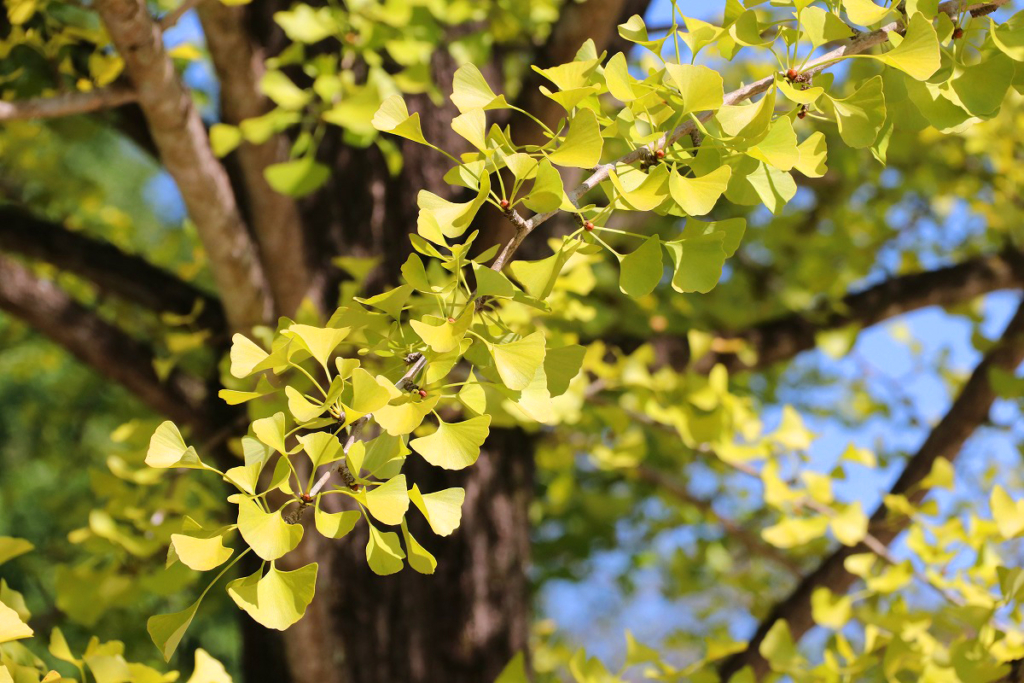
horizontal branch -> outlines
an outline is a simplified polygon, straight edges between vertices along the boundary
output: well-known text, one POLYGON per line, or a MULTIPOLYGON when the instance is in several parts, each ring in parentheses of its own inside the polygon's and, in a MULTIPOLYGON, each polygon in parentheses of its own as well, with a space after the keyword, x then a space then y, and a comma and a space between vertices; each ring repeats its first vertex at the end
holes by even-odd
MULTIPOLYGON (((716 364, 723 364, 731 372, 762 369, 815 347, 817 334, 853 325, 868 327, 909 312, 930 306, 950 306, 965 303, 990 292, 1024 287, 1024 254, 1014 250, 1007 250, 1002 253, 975 258, 955 265, 924 272, 897 276, 862 291, 849 294, 839 301, 833 312, 791 314, 764 322, 742 331, 717 334, 718 341, 741 340, 756 354, 757 360, 751 364, 744 363, 735 353, 713 350, 693 363, 695 371, 706 375, 716 364)), ((684 344, 681 339, 665 337, 655 342, 663 355, 673 355, 673 348, 684 344)))
POLYGON ((124 252, 112 244, 69 230, 58 224, 35 217, 26 211, 13 206, 0 206, 0 251, 16 253, 29 258, 46 262, 90 281, 102 291, 156 312, 168 312, 186 316, 193 311, 197 302, 202 302, 202 310, 195 322, 197 326, 219 332, 226 330, 223 310, 218 300, 191 284, 135 255, 124 252))
POLYGON ((136 101, 137 95, 133 88, 122 85, 114 85, 85 92, 76 91, 51 96, 12 101, 0 101, 0 121, 54 118, 95 112, 103 109, 114 108, 136 101))
POLYGON ((164 47, 161 31, 149 14, 145 0, 95 0, 94 6, 105 26, 113 44, 125 62, 125 71, 138 92, 138 103, 144 115, 163 164, 175 181, 205 249, 216 286, 232 329, 244 331, 271 318, 273 312, 270 295, 254 243, 242 218, 226 172, 212 153, 207 135, 190 93, 184 85, 164 47))
MULTIPOLYGON (((997 342, 978 365, 943 418, 930 433, 917 452, 907 461, 901 474, 889 491, 891 495, 906 496, 912 504, 919 504, 930 491, 920 485, 939 458, 954 461, 970 436, 986 422, 996 395, 990 383, 990 370, 998 368, 1011 372, 1024 360, 1024 303, 1022 303, 997 342)), ((776 605, 761 623, 746 649, 724 660, 719 671, 723 681, 750 665, 759 679, 769 671, 768 664, 758 649, 769 630, 779 620, 786 621, 794 639, 798 639, 812 627, 811 595, 818 587, 828 587, 835 595, 849 592, 857 578, 845 569, 845 559, 856 554, 876 551, 861 543, 854 547, 842 546, 822 561, 814 571, 807 575, 786 599, 776 605)), ((878 506, 870 520, 869 533, 887 548, 909 524, 910 518, 890 513, 884 503, 878 506)))
POLYGON ((209 411, 210 394, 204 381, 177 370, 163 381, 155 374, 153 350, 80 304, 52 282, 39 278, 23 265, 0 255, 0 309, 20 319, 68 351, 81 361, 129 390, 151 409, 177 422, 205 430, 208 425, 199 423, 209 411))

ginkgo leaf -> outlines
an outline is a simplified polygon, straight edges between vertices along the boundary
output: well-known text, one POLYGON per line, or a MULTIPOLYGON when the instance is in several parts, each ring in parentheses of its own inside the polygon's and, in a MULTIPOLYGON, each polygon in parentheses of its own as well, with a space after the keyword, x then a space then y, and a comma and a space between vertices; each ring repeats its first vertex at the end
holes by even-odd
POLYGON ((285 445, 285 432, 286 418, 284 412, 277 412, 272 416, 258 419, 252 422, 252 429, 255 436, 263 443, 281 453, 289 453, 285 445))
POLYGON ((798 162, 800 157, 797 145, 797 138, 793 128, 792 119, 788 117, 778 117, 771 125, 766 135, 754 146, 747 150, 747 154, 781 171, 789 171, 798 162))
POLYGON ((341 459, 344 455, 341 442, 336 436, 328 432, 321 431, 304 434, 297 437, 309 459, 314 470, 323 465, 331 463, 341 459))
POLYGON ((663 37, 655 40, 651 40, 648 35, 648 31, 644 21, 640 15, 634 14, 624 23, 618 26, 618 30, 619 36, 626 40, 643 46, 660 56, 662 47, 667 37, 663 37))
POLYGON ((808 105, 813 103, 824 93, 825 89, 820 86, 807 87, 805 83, 800 89, 783 78, 777 78, 775 84, 778 90, 792 102, 804 105, 808 105))
POLYGON ((182 534, 171 534, 170 541, 178 558, 183 564, 196 571, 207 571, 221 565, 231 557, 233 550, 223 545, 224 535, 215 535, 207 537, 199 537, 182 534))
POLYGON ((496 96, 477 67, 470 62, 461 67, 455 72, 453 80, 453 91, 450 98, 458 110, 462 113, 475 109, 503 109, 509 106, 505 99, 504 95, 496 96))
POLYGON ((300 324, 290 325, 287 331, 296 338, 299 342, 310 354, 316 360, 327 370, 329 357, 340 343, 346 338, 350 330, 349 328, 323 328, 300 324))
POLYGON ((615 170, 610 171, 609 178, 618 192, 620 198, 626 204, 621 208, 631 208, 638 211, 649 211, 662 204, 669 194, 668 182, 669 178, 668 168, 664 165, 659 165, 648 173, 637 172, 644 180, 631 189, 624 184, 615 170))
POLYGON ((468 141, 480 151, 486 151, 488 147, 486 139, 486 117, 482 109, 471 109, 454 118, 451 123, 452 129, 459 135, 468 141))
POLYGON ((634 298, 645 296, 653 291, 662 278, 663 274, 662 253, 661 241, 658 235, 652 235, 645 240, 637 250, 620 258, 620 288, 622 292, 634 298))
POLYGON ((474 262, 472 266, 476 279, 476 292, 479 297, 485 297, 512 298, 518 290, 504 274, 474 262))
POLYGON ((619 51, 606 64, 604 68, 604 75, 609 92, 617 99, 625 103, 635 100, 637 96, 634 86, 636 79, 629 73, 627 61, 625 55, 619 51))
POLYGON ((419 337, 436 353, 446 353, 459 347, 462 340, 473 321, 475 306, 466 306, 458 318, 445 319, 428 316, 421 320, 410 320, 410 325, 419 337))
POLYGON ((545 341, 542 333, 538 331, 512 342, 488 345, 495 363, 497 371, 502 381, 509 389, 516 390, 524 389, 529 384, 537 370, 544 362, 545 350, 545 341))
POLYGON ((994 116, 999 110, 1015 76, 1015 66, 1012 60, 1003 54, 995 54, 982 62, 965 67, 962 73, 952 80, 952 86, 964 107, 975 116, 988 118, 994 116))
POLYGON ((415 113, 410 116, 404 99, 399 95, 392 95, 382 102, 372 121, 373 127, 382 132, 386 132, 406 138, 424 145, 428 144, 423 135, 420 123, 419 112, 415 113))
POLYGON ((365 305, 371 306, 383 311, 396 320, 400 318, 403 309, 412 291, 412 286, 408 284, 402 284, 383 293, 375 296, 364 299, 356 297, 355 300, 365 305))
POLYGON ((557 209, 562 203, 564 192, 561 176, 548 159, 542 159, 537 166, 534 182, 529 194, 525 197, 523 202, 526 207, 537 213, 545 213, 557 209))
POLYGON ((147 630, 152 640, 160 651, 165 661, 169 661, 197 612, 202 597, 186 609, 179 612, 150 617, 147 621, 147 630))
POLYGON ((232 344, 230 352, 230 374, 235 377, 241 379, 246 377, 253 373, 255 368, 269 356, 268 352, 243 335, 237 333, 232 336, 232 344))
POLYGON ((48 649, 51 655, 62 661, 81 667, 81 660, 74 656, 66 639, 60 628, 56 627, 52 629, 48 649))
POLYGON ((489 434, 490 415, 483 415, 457 423, 447 423, 439 419, 438 429, 428 436, 414 439, 409 443, 410 447, 417 452, 430 464, 450 470, 461 470, 475 463, 479 456, 480 449, 489 434))
POLYGON ((772 42, 772 38, 762 38, 761 35, 762 30, 757 17, 757 13, 753 10, 746 10, 737 17, 727 29, 729 36, 739 45, 753 47, 759 47, 767 45, 772 42))
POLYGON ((421 400, 411 397, 395 404, 389 404, 377 410, 374 414, 374 418, 387 433, 393 436, 409 434, 419 426, 426 415, 431 412, 439 399, 439 395, 435 394, 421 400))
POLYGON ((309 400, 290 385, 285 387, 285 392, 288 402, 289 411, 298 423, 308 422, 315 419, 324 413, 327 407, 324 403, 315 403, 309 400))
POLYGON ((705 66, 673 63, 668 61, 665 65, 666 73, 666 81, 678 89, 683 102, 683 107, 682 111, 686 113, 717 110, 722 107, 724 99, 724 82, 722 76, 717 72, 705 66))
POLYGON ((589 109, 582 109, 570 120, 568 132, 557 149, 547 156, 551 163, 561 166, 584 168, 591 168, 597 165, 600 161, 603 148, 603 140, 598 122, 595 113, 589 109))
POLYGON ((875 141, 886 117, 886 111, 881 76, 874 76, 868 80, 850 96, 844 99, 831 98, 831 102, 835 109, 838 127, 841 137, 847 145, 856 148, 868 147, 875 141))
POLYGON ((21 618, 15 610, 0 601, 0 644, 26 638, 32 637, 34 633, 33 629, 23 622, 21 618))
POLYGON ((258 556, 264 560, 275 560, 294 550, 302 538, 304 528, 298 524, 289 524, 284 521, 280 510, 272 513, 264 511, 256 501, 246 497, 239 499, 238 529, 243 538, 258 556))
MULTIPOLYGON (((918 81, 924 81, 934 75, 941 65, 940 48, 937 35, 931 22, 920 13, 916 13, 910 18, 905 35, 899 45, 890 51, 874 55, 861 55, 876 59, 907 74, 918 81)), ((889 35, 891 42, 895 34, 890 31, 889 35)))
POLYGON ((486 394, 475 374, 471 373, 465 384, 460 390, 458 394, 458 398, 469 410, 478 415, 483 414, 486 409, 486 394))
POLYGON ((318 496, 315 512, 315 525, 318 532, 327 538, 339 539, 347 535, 355 526, 362 517, 361 513, 356 510, 343 511, 335 513, 330 513, 323 510, 318 496))
POLYGON ((365 505, 374 518, 387 525, 397 525, 403 520, 408 509, 410 501, 405 475, 399 475, 365 493, 365 505))
POLYGON ((572 344, 564 346, 546 349, 543 367, 546 375, 546 384, 550 397, 556 397, 565 393, 568 389, 571 382, 579 375, 586 352, 586 348, 577 344, 572 344))
POLYGON ((403 520, 401 527, 408 555, 407 556, 408 561, 411 568, 419 573, 429 575, 433 574, 436 570, 437 564, 436 558, 419 543, 412 535, 408 528, 407 524, 403 520))
POLYGON ((860 26, 869 27, 874 25, 880 22, 888 16, 893 10, 892 8, 879 6, 870 0, 843 0, 842 4, 851 22, 860 26))
POLYGON ((811 606, 813 619, 819 625, 837 630, 841 629, 849 622, 852 611, 852 596, 835 595, 829 588, 823 586, 815 589, 811 597, 811 606))
POLYGON ((178 429, 172 421, 165 421, 159 425, 151 438, 145 461, 148 466, 158 469, 163 469, 180 467, 195 469, 205 469, 205 465, 200 460, 194 448, 186 445, 183 438, 178 429))
POLYGON ((997 525, 1001 536, 1007 540, 1017 537, 1024 529, 1024 500, 1014 501, 1001 486, 996 485, 993 489, 990 499, 990 504, 993 518, 997 525))
POLYGON ((269 165, 264 170, 264 176, 268 184, 273 190, 291 197, 303 197, 310 194, 320 188, 330 176, 330 168, 326 165, 318 162, 312 157, 304 157, 269 165))
POLYGON ((822 536, 825 532, 829 525, 829 518, 823 517, 801 518, 794 517, 785 519, 778 523, 763 530, 762 535, 765 541, 778 548, 787 549, 802 545, 822 536))
POLYGON ((827 170, 825 163, 827 152, 827 147, 824 134, 819 131, 815 131, 799 145, 800 159, 794 168, 797 171, 808 177, 815 178, 822 177, 827 170))
POLYGON ((254 391, 241 391, 222 389, 218 391, 218 397, 225 401, 229 405, 239 405, 274 392, 275 388, 271 385, 265 376, 261 376, 254 391))
POLYGON ((579 242, 574 240, 571 245, 565 245, 555 253, 547 258, 535 261, 513 261, 508 267, 514 277, 522 286, 526 293, 535 298, 543 300, 551 293, 557 278, 566 262, 579 246, 579 242))
POLYGON ((218 660, 210 655, 201 648, 197 648, 195 652, 195 660, 193 673, 186 683, 232 683, 232 679, 223 664, 218 660))
POLYGON ((671 283, 674 290, 681 292, 695 292, 706 293, 713 289, 721 277, 726 255, 723 245, 725 236, 721 232, 703 235, 666 242, 665 246, 674 261, 674 273, 671 283))
POLYGON ((1007 56, 1015 62, 1024 62, 1024 13, 1019 12, 1001 25, 998 25, 989 17, 989 34, 994 45, 1007 56))
POLYGON ((831 529, 837 540, 847 546, 855 546, 866 536, 868 529, 868 517, 863 511, 860 501, 856 501, 852 504, 846 506, 844 510, 831 518, 830 524, 831 529))
POLYGON ((800 26, 804 36, 809 40, 814 48, 836 41, 852 37, 852 30, 836 14, 814 6, 804 7, 799 14, 800 26))
POLYGON ((0 536, 0 566, 7 562, 34 549, 34 545, 30 542, 24 539, 10 537, 0 536))
POLYGON ((721 196, 727 189, 733 170, 728 166, 722 166, 707 174, 699 177, 689 178, 674 172, 669 175, 669 190, 673 200, 688 214, 698 216, 706 214, 712 210, 721 196))
POLYGON ((434 533, 441 536, 448 536, 461 524, 462 508, 465 497, 465 489, 457 487, 423 495, 415 483, 413 487, 408 493, 410 500, 424 516, 434 533))
POLYGON ((716 112, 715 119, 721 127, 723 132, 738 144, 754 145, 767 133, 772 123, 776 99, 776 91, 773 87, 757 103, 740 105, 724 105, 716 112))
POLYGON ((314 596, 318 566, 316 562, 292 571, 280 571, 272 564, 267 574, 261 577, 259 571, 247 577, 240 578, 230 582, 227 586, 227 592, 235 603, 256 621, 265 627, 283 631, 301 619, 314 596))
POLYGON ((369 567, 375 573, 382 576, 390 575, 401 571, 404 565, 403 561, 405 554, 401 547, 398 534, 391 532, 382 532, 369 523, 369 537, 366 549, 366 556, 369 567))
MULTIPOLYGON (((426 221, 445 237, 452 239, 461 237, 487 198, 490 188, 490 176, 486 174, 482 176, 476 198, 468 202, 452 202, 425 190, 421 190, 417 196, 417 203, 420 210, 420 218, 426 221)), ((423 290, 407 278, 410 284, 415 288, 423 290)), ((430 235, 423 235, 429 239, 430 235)))

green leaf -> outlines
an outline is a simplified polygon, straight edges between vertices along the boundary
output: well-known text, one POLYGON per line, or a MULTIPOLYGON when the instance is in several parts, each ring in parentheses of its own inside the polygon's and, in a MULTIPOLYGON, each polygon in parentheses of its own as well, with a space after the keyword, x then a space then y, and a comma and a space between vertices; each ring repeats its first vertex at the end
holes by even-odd
POLYGON ((793 667, 800 662, 801 658, 786 621, 780 619, 775 621, 765 636, 758 648, 759 652, 769 663, 773 671, 785 671, 793 667))
POLYGON ((722 107, 724 99, 724 82, 722 76, 717 72, 707 67, 667 62, 665 66, 666 72, 666 82, 678 89, 683 102, 683 112, 690 113, 705 111, 716 111, 722 107))
POLYGON ((412 535, 407 525, 403 519, 401 527, 408 553, 408 561, 410 566, 419 573, 429 575, 435 572, 437 564, 436 558, 419 543, 412 535))
POLYGON ((560 146, 547 157, 555 165, 589 169, 599 164, 603 147, 603 141, 600 128, 595 113, 589 109, 582 109, 569 121, 569 130, 560 146))
POLYGON ((344 456, 340 439, 329 432, 315 432, 299 435, 297 439, 310 459, 314 471, 324 465, 335 462, 344 456))
POLYGON ((687 178, 676 172, 671 173, 669 177, 669 190, 672 198, 687 214, 697 216, 709 213, 727 188, 732 174, 732 169, 728 166, 722 166, 703 176, 692 178, 687 178))
POLYGON ((469 62, 455 72, 453 82, 453 91, 450 99, 462 114, 474 109, 488 110, 493 109, 504 109, 509 107, 503 95, 495 95, 478 68, 469 62))
POLYGON ((272 513, 266 512, 253 500, 243 496, 238 502, 239 508, 237 523, 239 531, 245 541, 261 559, 270 561, 278 559, 296 548, 303 535, 303 526, 296 524, 289 524, 283 520, 280 510, 272 513))
POLYGON ((739 145, 754 145, 768 132, 772 122, 776 98, 776 91, 774 87, 755 104, 733 105, 724 105, 716 112, 715 119, 721 127, 722 131, 739 145))
POLYGON ((436 393, 422 400, 417 397, 409 396, 399 403, 382 407, 374 413, 374 418, 382 428, 392 436, 400 436, 410 433, 418 427, 426 415, 432 411, 441 396, 436 393))
POLYGON ((739 45, 753 47, 760 47, 768 45, 773 41, 770 37, 766 39, 761 37, 761 28, 757 17, 757 13, 753 10, 746 10, 739 15, 727 29, 730 37, 739 45))
MULTIPOLYGON (((784 116, 778 118, 773 122, 766 135, 755 145, 747 151, 748 155, 782 171, 789 171, 799 162, 800 156, 797 144, 797 138, 790 118, 784 116)), ((728 182, 729 176, 725 176, 725 186, 728 182)))
POLYGON ((545 342, 543 334, 538 331, 516 341, 500 344, 489 344, 488 346, 494 359, 496 369, 502 381, 510 390, 524 390, 530 383, 539 367, 543 364, 545 355, 545 342))
POLYGON ((200 537, 183 534, 172 534, 170 538, 171 544, 179 560, 191 569, 198 571, 207 571, 221 565, 231 557, 233 550, 223 545, 224 536, 219 534, 206 537, 200 537))
POLYGON ((338 33, 339 27, 333 16, 330 7, 313 8, 306 4, 297 4, 289 11, 280 11, 273 14, 274 20, 292 41, 310 44, 316 43, 338 33))
POLYGON ((362 516, 359 511, 353 510, 331 513, 323 511, 318 498, 315 514, 315 526, 319 533, 328 538, 339 539, 351 532, 362 516))
POLYGON ((882 77, 876 75, 868 80, 847 99, 830 99, 835 109, 840 136, 849 147, 859 148, 869 147, 875 140, 885 121, 886 115, 882 77))
POLYGON ((482 109, 472 109, 454 118, 451 123, 452 129, 459 135, 468 141, 481 152, 486 151, 488 147, 486 139, 486 117, 482 109))
POLYGON ((639 248, 624 257, 620 257, 620 290, 629 296, 636 298, 650 294, 661 280, 663 274, 662 253, 661 241, 658 235, 652 235, 645 240, 639 248))
MULTIPOLYGON (((631 188, 623 182, 615 170, 610 171, 609 178, 625 205, 619 204, 622 208, 632 209, 638 211, 649 211, 661 205, 669 195, 668 183, 669 177, 669 171, 665 165, 659 165, 649 172, 645 173, 627 166, 619 166, 628 176, 638 177, 643 180, 631 188)), ((629 178, 629 185, 633 185, 636 181, 629 178)))
POLYGON ((382 532, 369 523, 369 537, 366 549, 366 556, 369 567, 375 573, 382 576, 390 575, 401 571, 404 565, 403 561, 405 554, 401 547, 398 535, 393 532, 382 532))
POLYGON ((841 543, 847 546, 854 546, 864 539, 868 531, 868 517, 864 512, 860 502, 856 501, 852 504, 846 506, 844 510, 832 518, 830 524, 832 532, 841 543))
MULTIPOLYGON (((430 240, 430 232, 435 230, 451 240, 462 236, 485 201, 490 191, 490 175, 484 174, 480 181, 477 197, 471 201, 462 203, 449 201, 425 190, 418 192, 417 203, 420 210, 419 221, 424 222, 427 227, 419 230, 420 234, 430 240)), ((415 283, 410 282, 415 288, 419 289, 415 283)))
POLYGON ((483 414, 486 409, 486 394, 475 374, 471 372, 465 384, 460 390, 458 394, 458 398, 469 410, 478 415, 483 414))
POLYGON ((824 535, 829 525, 829 519, 825 517, 801 518, 787 518, 776 524, 762 530, 762 536, 765 541, 778 548, 786 549, 803 545, 824 535))
MULTIPOLYGON (((918 12, 912 16, 907 27, 906 35, 896 48, 887 52, 876 55, 864 55, 878 60, 907 74, 918 81, 924 81, 934 75, 941 65, 940 48, 937 35, 931 22, 918 12)), ((891 42, 895 34, 890 31, 889 36, 891 42)))
POLYGON ((444 319, 433 316, 427 316, 422 320, 410 320, 410 325, 419 337, 436 353, 447 353, 459 347, 474 319, 475 306, 467 305, 458 319, 444 319))
POLYGON ((253 421, 252 426, 253 432, 258 439, 263 443, 281 453, 289 453, 285 445, 285 432, 286 418, 284 412, 279 412, 271 416, 253 421))
POLYGON ((817 7, 811 6, 803 9, 800 14, 800 25, 804 37, 811 42, 813 47, 817 48, 827 43, 845 39, 854 36, 851 30, 836 14, 817 7))
POLYGON ((252 575, 234 580, 227 585, 228 593, 235 603, 256 621, 265 627, 283 631, 301 619, 314 596, 318 564, 312 563, 292 571, 280 571, 272 564, 266 575, 261 578, 259 570, 252 575))
POLYGON ((311 156, 270 165, 264 169, 264 176, 271 188, 282 194, 293 197, 303 197, 310 194, 318 189, 326 182, 330 175, 330 168, 318 162, 311 156))
POLYGON ((34 545, 25 539, 4 536, 0 536, 0 566, 7 562, 34 549, 34 545))
POLYGON ((221 123, 217 123, 210 127, 209 133, 211 149, 217 157, 222 158, 238 147, 242 141, 242 133, 238 127, 221 123))
POLYGON ((289 385, 285 387, 285 393, 287 397, 289 411, 298 423, 303 423, 308 422, 317 418, 325 412, 327 406, 323 403, 312 403, 307 399, 298 391, 289 385))
POLYGON ((620 52, 614 55, 607 63, 604 68, 604 75, 608 89, 612 96, 624 103, 632 102, 637 96, 634 86, 636 79, 629 73, 627 60, 624 54, 620 52))
POLYGON ((641 45, 650 50, 660 57, 662 47, 667 37, 655 40, 649 38, 647 29, 643 18, 639 15, 634 14, 624 23, 618 26, 618 32, 619 36, 628 41, 636 44, 641 45))
POLYGON ((815 131, 799 145, 800 159, 794 168, 799 172, 808 177, 815 178, 822 177, 827 170, 825 163, 827 152, 827 147, 824 134, 819 131, 815 131))
POLYGON ((1015 69, 1013 61, 1005 55, 996 54, 983 62, 965 67, 962 73, 952 80, 952 86, 964 107, 975 116, 989 119, 998 112, 1014 77, 1015 69))
POLYGON ((490 297, 509 298, 514 296, 517 289, 505 275, 490 268, 473 262, 472 266, 476 280, 476 294, 481 297, 486 296, 490 297))
POLYGON ((147 621, 147 629, 152 640, 159 650, 165 661, 169 661, 197 612, 202 597, 189 607, 182 611, 169 614, 151 616, 147 621))
POLYGON ((564 190, 561 176, 548 159, 542 159, 537 167, 535 180, 528 196, 524 198, 523 202, 526 207, 537 213, 546 213, 560 207, 563 200, 564 190))
POLYGON ((329 358, 338 345, 346 338, 351 328, 346 327, 338 328, 323 328, 300 324, 293 324, 287 328, 287 333, 295 338, 310 354, 316 360, 329 372, 328 365, 329 358))
POLYGON ((579 242, 574 241, 567 245, 563 242, 563 247, 551 256, 537 261, 513 261, 508 267, 511 273, 522 286, 527 294, 543 301, 550 294, 559 275, 564 265, 579 246, 579 242))
POLYGON ((365 492, 365 504, 370 513, 379 521, 388 525, 397 525, 403 520, 410 504, 410 499, 405 476, 401 474, 374 488, 365 492))
POLYGON ((32 637, 34 633, 33 629, 24 623, 16 611, 2 602, 0 602, 0 644, 26 638, 32 637))
POLYGON ((424 516, 434 533, 440 536, 448 536, 460 525, 465 494, 464 489, 458 487, 445 489, 434 493, 422 494, 416 484, 408 493, 410 500, 424 516))
POLYGON ((260 82, 260 90, 279 106, 287 110, 298 110, 308 104, 312 97, 311 93, 295 85, 283 72, 272 70, 265 73, 260 82))
POLYGON ((382 102, 372 121, 373 127, 382 132, 387 132, 426 145, 430 145, 425 139, 422 132, 419 113, 415 113, 410 116, 404 99, 399 95, 392 95, 382 102))
POLYGON ((177 427, 170 421, 165 421, 159 425, 151 438, 145 461, 148 466, 158 469, 177 468, 205 469, 194 448, 186 445, 177 427))
POLYGON ((355 300, 361 303, 378 309, 386 313, 395 320, 399 320, 413 288, 408 284, 403 284, 378 295, 364 299, 356 297, 355 300))
POLYGON ((257 366, 268 358, 269 354, 259 346, 243 335, 237 333, 232 336, 232 344, 230 352, 230 372, 232 376, 241 379, 247 377, 254 372, 257 366))
POLYGON ((389 388, 390 382, 383 378, 376 378, 363 368, 355 368, 351 374, 351 380, 352 390, 351 397, 345 401, 346 414, 350 419, 346 419, 349 424, 354 418, 349 414, 358 414, 359 416, 374 412, 387 405, 391 397, 391 392, 389 388))
POLYGON ((674 273, 671 283, 675 290, 681 292, 695 292, 706 293, 715 287, 721 277, 726 255, 723 245, 725 236, 722 232, 704 235, 667 242, 665 244, 674 262, 674 273))
POLYGON ((1024 12, 1018 12, 1001 26, 997 26, 993 20, 989 17, 989 34, 994 45, 1008 57, 1016 62, 1024 62, 1024 12))
POLYGON ((872 26, 880 22, 888 16, 893 10, 892 8, 880 7, 870 0, 843 0, 842 4, 846 11, 847 15, 852 23, 866 27, 872 26))
POLYGON ((586 351, 585 347, 575 344, 565 346, 546 349, 544 365, 547 387, 550 397, 556 397, 566 393, 571 382, 579 374, 586 351))
POLYGON ((997 485, 994 488, 990 498, 990 503, 992 514, 1002 537, 1007 540, 1017 537, 1024 529, 1024 500, 1014 501, 1005 491, 1002 487, 997 485))
POLYGON ((429 463, 435 466, 450 470, 461 470, 475 463, 479 456, 480 449, 489 434, 490 415, 484 415, 456 423, 448 423, 438 418, 439 425, 437 430, 428 436, 414 439, 408 445, 417 452, 429 463))
POLYGON ((210 655, 201 648, 197 648, 195 652, 195 662, 192 676, 188 679, 187 683, 233 683, 232 679, 223 664, 218 660, 210 655))
POLYGON ((818 624, 832 629, 839 630, 845 627, 851 618, 852 610, 852 598, 848 596, 836 595, 826 587, 819 587, 814 590, 811 597, 811 603, 813 619, 818 624))

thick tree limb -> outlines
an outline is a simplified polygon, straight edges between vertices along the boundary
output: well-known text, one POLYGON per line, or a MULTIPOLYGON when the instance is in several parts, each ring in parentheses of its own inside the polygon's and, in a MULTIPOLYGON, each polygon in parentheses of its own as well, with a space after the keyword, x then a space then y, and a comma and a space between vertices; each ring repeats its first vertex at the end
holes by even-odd
POLYGON ((189 93, 178 77, 163 45, 161 32, 150 16, 144 0, 96 0, 95 6, 115 46, 125 61, 125 68, 138 93, 138 102, 145 116, 163 164, 176 182, 208 255, 211 269, 232 329, 243 330, 269 319, 272 313, 272 305, 255 246, 242 219, 226 173, 212 153, 203 125, 189 93))
POLYGON ((802 575, 801 567, 791 558, 765 542, 756 534, 734 521, 721 515, 714 510, 711 501, 695 496, 688 490, 685 484, 674 477, 651 466, 640 464, 636 470, 638 478, 653 485, 658 489, 688 505, 697 509, 717 522, 727 534, 741 544, 750 555, 763 557, 775 563, 797 577, 802 575))
MULTIPOLYGON (((244 141, 237 151, 252 226, 259 245, 260 257, 279 313, 291 316, 306 295, 309 286, 304 239, 300 214, 293 199, 271 189, 264 177, 264 171, 269 165, 289 159, 288 143, 284 135, 275 135, 259 146, 244 141)), ((262 115, 270 109, 268 101, 257 86, 264 72, 263 51, 254 45, 246 28, 244 7, 226 5, 218 1, 203 2, 198 9, 208 47, 221 87, 222 120, 236 126, 243 120, 262 115)))
MULTIPOLYGON (((726 351, 712 351, 696 361, 694 370, 705 375, 719 362, 732 372, 762 369, 816 346, 815 334, 855 324, 861 327, 867 327, 909 312, 930 306, 949 306, 967 302, 977 297, 994 291, 1021 288, 1024 284, 1024 254, 1012 249, 998 254, 975 258, 956 265, 919 273, 898 276, 862 291, 850 294, 843 298, 832 312, 825 312, 817 316, 807 313, 789 315, 764 322, 743 331, 719 334, 717 344, 722 348, 730 340, 742 340, 757 353, 757 362, 747 365, 734 353, 726 351)), ((673 355, 673 346, 681 346, 682 340, 665 337, 654 343, 664 355, 673 355)))
MULTIPOLYGON (((919 504, 930 490, 919 485, 939 458, 954 460, 967 440, 987 419, 996 395, 990 384, 989 373, 995 367, 1011 372, 1024 360, 1024 302, 1003 332, 1002 337, 977 366, 946 414, 930 433, 919 449, 907 462, 899 478, 890 489, 890 494, 906 496, 913 504, 919 504)), ((842 546, 824 560, 813 572, 806 576, 788 597, 774 607, 770 613, 761 623, 746 649, 724 660, 720 668, 721 679, 725 681, 746 666, 750 666, 760 678, 768 672, 768 664, 758 651, 765 636, 776 621, 785 619, 794 638, 798 639, 814 625, 811 610, 811 595, 816 588, 827 587, 835 594, 847 593, 857 579, 845 569, 844 562, 851 555, 873 551, 863 543, 854 547, 842 546)), ((891 515, 883 503, 876 510, 870 520, 869 533, 886 547, 909 525, 910 520, 903 516, 891 515)))
POLYGON ((192 312, 197 302, 202 302, 202 310, 194 323, 199 326, 221 333, 226 330, 223 309, 215 298, 140 257, 122 251, 113 245, 67 229, 58 224, 38 218, 21 209, 11 206, 0 206, 0 250, 15 253, 48 263, 92 282, 102 291, 157 312, 169 312, 184 316, 192 312))
POLYGON ((94 112, 99 110, 118 107, 136 101, 135 89, 122 85, 113 85, 88 92, 72 92, 46 97, 35 98, 17 101, 0 101, 0 121, 8 121, 12 120, 54 118, 94 112))
POLYGON ((36 277, 27 267, 0 255, 0 309, 19 318, 71 353, 81 361, 134 393, 145 405, 179 423, 205 430, 207 426, 197 421, 204 420, 209 396, 205 382, 176 370, 166 381, 161 381, 154 370, 152 350, 74 300, 53 283, 36 277))

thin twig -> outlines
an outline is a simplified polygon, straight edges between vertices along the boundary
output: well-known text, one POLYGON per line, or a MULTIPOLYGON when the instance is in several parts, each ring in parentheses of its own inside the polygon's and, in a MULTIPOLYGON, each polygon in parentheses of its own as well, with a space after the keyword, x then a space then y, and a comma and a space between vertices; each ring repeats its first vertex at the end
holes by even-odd
POLYGON ((176 25, 182 16, 199 5, 204 0, 183 0, 180 5, 159 20, 159 27, 161 31, 165 31, 176 25))
POLYGON ((78 91, 51 96, 12 101, 0 101, 0 121, 54 118, 94 112, 102 109, 115 108, 135 101, 137 96, 134 89, 123 85, 116 85, 84 92, 78 91))

